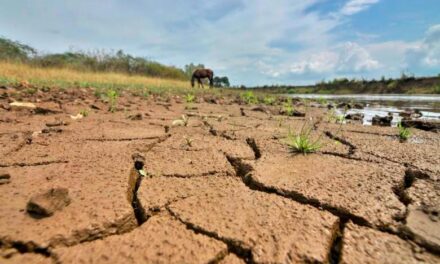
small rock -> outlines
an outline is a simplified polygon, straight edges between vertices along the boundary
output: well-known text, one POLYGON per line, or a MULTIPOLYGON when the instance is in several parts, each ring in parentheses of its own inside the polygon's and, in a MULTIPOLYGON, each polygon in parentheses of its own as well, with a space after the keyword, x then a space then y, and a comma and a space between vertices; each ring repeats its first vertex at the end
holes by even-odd
POLYGON ((62 113, 59 111, 47 108, 37 107, 34 110, 34 114, 39 114, 44 115, 49 114, 53 114, 62 113))
POLYGON ((364 105, 363 105, 360 103, 355 103, 355 105, 354 103, 352 107, 355 109, 364 109, 364 105))
POLYGON ((49 127, 64 126, 68 125, 69 124, 63 121, 52 121, 54 122, 50 122, 46 123, 46 126, 49 127))
POLYGON ((345 118, 349 120, 353 120, 362 121, 364 117, 365 116, 361 113, 354 113, 352 114, 347 114, 345 118))
POLYGON ((90 108, 97 110, 101 110, 101 108, 95 104, 93 104, 89 106, 92 107, 90 108))
POLYGON ((135 121, 136 120, 142 120, 143 118, 141 113, 136 113, 138 114, 130 115, 129 114, 128 119, 135 121))
POLYGON ((16 101, 11 103, 8 105, 12 108, 10 109, 18 109, 16 110, 25 109, 33 109, 37 108, 35 104, 28 102, 18 102, 16 101))
POLYGON ((264 113, 268 112, 266 108, 267 107, 261 106, 256 106, 252 108, 251 107, 251 111, 264 112, 264 113))
POLYGON ((411 127, 416 128, 422 130, 434 132, 440 132, 440 123, 439 121, 429 120, 420 120, 406 119, 402 119, 401 124, 405 127, 411 127))
POLYGON ((79 113, 80 114, 74 115, 76 116, 70 115, 71 120, 72 119, 75 120, 82 119, 84 116, 83 115, 79 113))
POLYGON ((393 117, 390 115, 383 117, 381 117, 377 115, 372 118, 372 125, 383 126, 391 126, 391 122, 393 117))
POLYGON ((42 131, 40 132, 45 133, 52 133, 50 132, 55 133, 61 133, 63 130, 61 128, 57 127, 50 127, 42 129, 42 131))
POLYGON ((10 183, 10 179, 11 177, 9 173, 4 171, 0 171, 0 185, 5 184, 6 184, 10 183))
POLYGON ((398 115, 406 119, 417 118, 418 118, 422 117, 422 113, 420 111, 416 111, 408 110, 406 111, 398 113, 400 114, 398 115))
POLYGON ((32 196, 27 205, 27 212, 32 216, 37 218, 46 217, 53 215, 56 211, 60 210, 69 205, 71 201, 68 193, 68 189, 64 188, 52 188, 45 192, 32 196))
POLYGON ((348 103, 342 102, 344 103, 339 103, 337 106, 337 108, 341 108, 350 109, 352 108, 352 105, 348 103))

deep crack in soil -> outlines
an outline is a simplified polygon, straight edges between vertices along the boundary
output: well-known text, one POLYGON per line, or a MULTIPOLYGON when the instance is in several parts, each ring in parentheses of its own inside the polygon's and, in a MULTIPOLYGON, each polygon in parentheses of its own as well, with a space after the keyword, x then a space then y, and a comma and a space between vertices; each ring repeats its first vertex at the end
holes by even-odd
POLYGON ((236 255, 246 263, 251 264, 255 263, 253 259, 252 253, 251 249, 244 248, 238 241, 236 241, 221 237, 217 233, 204 230, 204 229, 189 222, 184 221, 167 206, 166 208, 169 213, 176 219, 182 223, 190 230, 198 234, 202 234, 211 238, 221 241, 227 245, 229 253, 233 253, 236 255))

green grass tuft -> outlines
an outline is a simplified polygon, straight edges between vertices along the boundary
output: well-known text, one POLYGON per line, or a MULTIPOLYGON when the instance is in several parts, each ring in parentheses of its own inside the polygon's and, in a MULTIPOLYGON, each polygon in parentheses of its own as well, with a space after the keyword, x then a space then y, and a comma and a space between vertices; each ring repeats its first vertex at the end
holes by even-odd
POLYGON ((308 125, 304 124, 299 134, 294 134, 289 131, 289 133, 287 137, 287 144, 291 151, 294 152, 298 153, 307 154, 315 152, 319 150, 322 146, 322 145, 319 138, 315 140, 312 140, 311 135, 312 128, 306 126, 308 125))
POLYGON ((398 135, 401 142, 402 140, 402 142, 406 141, 410 138, 412 134, 409 128, 403 127, 400 121, 397 125, 398 129, 398 135))

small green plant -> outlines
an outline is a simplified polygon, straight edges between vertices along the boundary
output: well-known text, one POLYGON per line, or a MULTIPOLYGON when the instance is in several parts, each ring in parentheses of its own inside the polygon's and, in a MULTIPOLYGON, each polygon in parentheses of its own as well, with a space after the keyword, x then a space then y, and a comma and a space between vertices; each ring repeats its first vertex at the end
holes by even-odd
POLYGON ((241 96, 242 100, 247 104, 256 104, 258 103, 258 99, 252 91, 248 91, 241 94, 241 96))
POLYGON ((317 102, 322 105, 326 105, 328 103, 326 99, 324 97, 320 97, 316 99, 317 102))
POLYGON ((440 94, 440 84, 437 84, 437 85, 433 87, 433 93, 436 94, 440 94))
POLYGON ((185 128, 188 124, 189 119, 186 115, 182 115, 180 119, 177 119, 172 122, 172 125, 175 126, 185 126, 185 128))
POLYGON ((402 125, 400 121, 397 125, 398 129, 398 134, 400 141, 405 142, 403 141, 407 141, 411 136, 411 132, 410 129, 403 126, 402 125))
POLYGON ((305 154, 312 153, 318 151, 322 146, 320 136, 318 139, 314 140, 311 139, 312 126, 308 126, 305 122, 299 134, 294 134, 289 131, 287 138, 287 144, 291 151, 294 152, 305 154))
POLYGON ((320 136, 317 140, 312 140, 311 134, 312 132, 312 126, 308 126, 305 122, 302 128, 301 127, 301 132, 298 134, 293 134, 290 130, 287 139, 287 144, 289 147, 291 151, 304 154, 312 153, 318 151, 322 146, 320 136))
POLYGON ((275 97, 271 96, 265 96, 263 99, 263 103, 267 105, 273 105, 275 103, 276 99, 275 97))
POLYGON ((294 112, 294 108, 292 104, 292 100, 290 98, 285 102, 283 104, 283 112, 288 116, 293 116, 294 112))
POLYGON ((184 97, 185 102, 187 103, 191 103, 195 102, 196 97, 194 96, 196 95, 190 94, 186 94, 184 97))
POLYGON ((89 111, 85 109, 83 109, 79 112, 83 117, 87 117, 89 115, 89 111))
POLYGON ((110 106, 109 111, 113 113, 114 112, 116 111, 116 106, 117 102, 118 94, 116 90, 111 89, 107 91, 107 95, 109 102, 110 106))

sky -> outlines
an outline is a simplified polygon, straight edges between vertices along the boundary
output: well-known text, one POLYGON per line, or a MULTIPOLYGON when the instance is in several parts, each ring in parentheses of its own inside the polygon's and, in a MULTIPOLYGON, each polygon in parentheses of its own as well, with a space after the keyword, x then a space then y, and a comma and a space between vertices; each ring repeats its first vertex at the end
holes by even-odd
POLYGON ((45 53, 79 50, 89 51, 98 50, 115 51, 121 49, 130 54, 147 58, 169 65, 180 67, 190 63, 201 63, 214 70, 216 76, 228 76, 232 85, 313 84, 319 81, 342 77, 363 79, 398 77, 403 73, 421 76, 440 74, 440 0, 239 0, 76 0, 0 0, 0 36, 25 43, 45 53))

